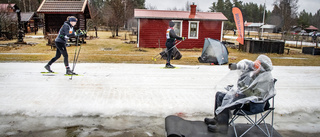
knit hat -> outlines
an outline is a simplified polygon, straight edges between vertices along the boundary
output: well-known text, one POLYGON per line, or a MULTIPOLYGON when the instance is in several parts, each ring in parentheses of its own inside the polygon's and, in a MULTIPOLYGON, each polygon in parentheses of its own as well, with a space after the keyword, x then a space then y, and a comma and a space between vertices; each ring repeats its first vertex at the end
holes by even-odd
POLYGON ((68 21, 73 22, 77 22, 77 18, 74 18, 72 17, 68 19, 70 20, 68 21))
POLYGON ((175 25, 176 24, 172 21, 170 21, 169 24, 170 27, 174 27, 175 25))

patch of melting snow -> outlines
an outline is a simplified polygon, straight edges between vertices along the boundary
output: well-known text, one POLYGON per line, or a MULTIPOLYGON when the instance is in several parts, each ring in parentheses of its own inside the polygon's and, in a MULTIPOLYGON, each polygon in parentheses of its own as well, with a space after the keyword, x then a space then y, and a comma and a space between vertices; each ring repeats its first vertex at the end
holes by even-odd
POLYGON ((277 59, 309 59, 307 58, 302 58, 288 57, 272 57, 270 58, 277 59))

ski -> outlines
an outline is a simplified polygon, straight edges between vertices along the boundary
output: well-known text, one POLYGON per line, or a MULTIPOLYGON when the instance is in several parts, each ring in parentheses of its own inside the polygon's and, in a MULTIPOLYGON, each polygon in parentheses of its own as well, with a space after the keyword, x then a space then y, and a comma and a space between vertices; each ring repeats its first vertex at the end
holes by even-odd
POLYGON ((200 67, 178 67, 172 68, 160 67, 160 69, 200 69, 200 67))
MULTIPOLYGON (((42 72, 40 73, 44 75, 42 76, 55 76, 59 73, 55 72, 42 72)), ((72 74, 64 74, 64 76, 84 76, 82 75, 76 74, 70 75, 72 74)))
POLYGON ((168 68, 166 67, 160 67, 160 69, 180 69, 181 67, 168 68))
POLYGON ((56 72, 41 72, 41 74, 59 74, 56 72))
POLYGON ((76 74, 70 75, 72 74, 64 74, 64 76, 84 76, 82 75, 76 74))
POLYGON ((40 73, 44 76, 54 76, 59 73, 56 72, 42 72, 40 73))

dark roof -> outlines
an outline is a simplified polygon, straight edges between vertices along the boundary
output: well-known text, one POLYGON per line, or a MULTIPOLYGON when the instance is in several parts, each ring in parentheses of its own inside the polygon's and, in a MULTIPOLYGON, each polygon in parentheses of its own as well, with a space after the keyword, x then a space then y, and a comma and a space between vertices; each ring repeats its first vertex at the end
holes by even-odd
POLYGON ((204 20, 218 20, 225 21, 228 19, 220 12, 196 12, 196 16, 195 14, 194 18, 189 18, 190 12, 188 11, 177 11, 159 10, 153 10, 139 9, 135 9, 134 12, 134 17, 136 18, 140 18, 159 19, 181 19, 204 20))
POLYGON ((84 13, 88 2, 87 0, 75 1, 70 1, 66 0, 64 1, 60 1, 44 0, 40 6, 39 7, 37 11, 39 13, 84 13))

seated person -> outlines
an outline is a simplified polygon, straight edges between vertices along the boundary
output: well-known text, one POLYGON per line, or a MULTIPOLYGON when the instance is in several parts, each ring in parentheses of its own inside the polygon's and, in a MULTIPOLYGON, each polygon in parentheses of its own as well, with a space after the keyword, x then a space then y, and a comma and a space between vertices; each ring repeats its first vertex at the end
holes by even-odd
POLYGON ((235 109, 237 105, 250 101, 255 102, 263 102, 270 96, 274 95, 274 86, 273 78, 271 72, 273 68, 272 63, 270 58, 265 55, 260 55, 254 62, 246 59, 242 60, 237 63, 233 63, 229 64, 229 70, 240 70, 240 75, 237 82, 237 86, 230 85, 226 88, 227 92, 226 93, 222 92, 216 92, 215 109, 215 114, 214 112, 215 117, 211 119, 209 118, 205 118, 205 122, 208 126, 208 130, 212 132, 227 133, 228 129, 228 124, 230 116, 230 111, 235 109))

